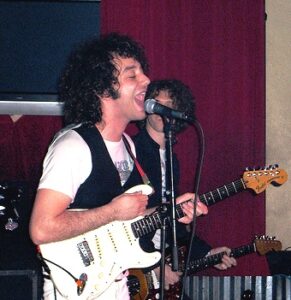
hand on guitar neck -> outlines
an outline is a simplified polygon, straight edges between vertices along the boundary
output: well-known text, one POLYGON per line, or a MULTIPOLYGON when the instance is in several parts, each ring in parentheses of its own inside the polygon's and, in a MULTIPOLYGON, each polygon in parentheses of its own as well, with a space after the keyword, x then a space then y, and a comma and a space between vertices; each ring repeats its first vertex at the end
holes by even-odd
POLYGON ((233 257, 231 257, 231 249, 225 246, 221 247, 219 247, 211 249, 206 257, 214 255, 220 253, 226 253, 222 256, 221 261, 221 262, 213 266, 219 270, 225 270, 232 267, 237 265, 237 262, 235 258, 233 257))

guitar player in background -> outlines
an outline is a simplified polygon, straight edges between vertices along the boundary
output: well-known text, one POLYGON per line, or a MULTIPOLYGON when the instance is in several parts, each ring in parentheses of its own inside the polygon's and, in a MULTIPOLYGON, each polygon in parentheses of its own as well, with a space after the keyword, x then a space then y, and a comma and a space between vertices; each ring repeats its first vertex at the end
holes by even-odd
MULTIPOLYGON (((133 137, 136 149, 138 162, 139 161, 154 187, 155 193, 149 196, 148 207, 155 207, 161 205, 161 199, 165 202, 166 181, 165 146, 166 142, 164 130, 164 117, 157 114, 149 114, 145 120, 136 123, 140 129, 139 133, 133 137)), ((155 99, 159 104, 182 112, 186 112, 188 116, 194 116, 195 104, 194 98, 188 86, 175 78, 170 80, 157 80, 150 83, 147 90, 146 99, 155 99)), ((231 250, 227 247, 223 247, 213 248, 200 238, 195 235, 191 256, 191 260, 197 259, 207 255, 211 255, 222 252, 230 253, 231 250)), ((165 264, 165 289, 179 281, 182 273, 172 271, 170 266, 165 264)), ((188 244, 190 236, 190 232, 185 225, 177 223, 177 237, 179 246, 188 244)), ((235 258, 224 255, 220 264, 214 266, 220 270, 225 270, 237 264, 235 258)), ((178 190, 179 178, 179 163, 175 154, 173 160, 175 195, 178 190)), ((177 133, 183 130, 187 126, 187 122, 179 119, 175 119, 172 129, 177 133)), ((160 230, 158 230, 153 237, 153 242, 155 249, 160 249, 160 230)), ((160 273, 160 269, 158 265, 151 273, 159 279, 160 273)), ((150 268, 144 270, 144 272, 149 272, 150 268)), ((143 246, 149 248, 153 245, 149 245, 143 246)))
MULTIPOLYGON (((123 133, 130 121, 145 119, 144 103, 146 90, 150 80, 145 74, 147 70, 147 62, 142 47, 128 36, 112 33, 84 44, 72 53, 60 81, 59 99, 64 102, 64 110, 65 120, 68 126, 59 132, 50 146, 43 165, 43 172, 38 188, 30 223, 30 235, 35 245, 41 245, 60 243, 107 225, 115 221, 128 220, 145 215, 149 197, 141 191, 126 193, 129 188, 142 183, 141 177, 127 147, 135 154, 135 147, 129 136, 123 133)), ((118 276, 98 294, 90 294, 90 299, 129 299, 126 272, 118 269, 118 276)), ((44 288, 44 299, 63 299, 62 295, 55 289, 51 280, 45 279, 44 288)), ((182 205, 185 216, 178 221, 188 224, 193 220, 193 204, 188 202, 182 205)), ((194 198, 194 193, 186 193, 176 198, 177 204, 194 198)), ((196 215, 207 214, 207 207, 198 201, 196 215)), ((90 281, 99 268, 96 262, 92 276, 82 277, 83 281, 90 281)), ((85 245, 80 251, 78 259, 88 251, 85 245)), ((75 294, 68 299, 88 299, 75 294)), ((70 251, 64 251, 63 255, 70 257, 70 251)), ((120 260, 126 259, 126 252, 120 260)), ((69 265, 77 263, 73 259, 69 265)), ((85 286, 81 293, 89 289, 85 286)), ((53 255, 59 254, 56 250, 53 255)), ((94 281, 92 285, 96 288, 94 281)))

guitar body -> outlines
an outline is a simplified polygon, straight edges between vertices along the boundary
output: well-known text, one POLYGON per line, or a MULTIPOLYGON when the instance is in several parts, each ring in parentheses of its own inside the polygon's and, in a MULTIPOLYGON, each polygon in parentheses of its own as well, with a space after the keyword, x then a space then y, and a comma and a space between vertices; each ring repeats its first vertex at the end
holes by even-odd
POLYGON ((139 244, 139 239, 135 237, 132 231, 131 224, 133 220, 128 221, 116 221, 84 234, 67 240, 40 245, 40 250, 44 260, 50 268, 51 277, 56 286, 57 290, 64 296, 71 300, 77 299, 81 300, 88 299, 99 296, 111 285, 121 272, 130 268, 143 268, 148 267, 158 262, 160 258, 160 252, 147 253, 142 250, 139 244), (74 279, 66 272, 60 268, 65 269, 78 279, 85 281, 84 289, 78 294, 78 288, 74 279))
POLYGON ((128 285, 130 295, 131 295, 130 299, 135 300, 148 299, 149 291, 148 283, 151 279, 152 278, 147 279, 147 277, 151 276, 150 273, 148 275, 143 273, 144 272, 140 269, 130 269, 129 272, 127 285, 128 285))

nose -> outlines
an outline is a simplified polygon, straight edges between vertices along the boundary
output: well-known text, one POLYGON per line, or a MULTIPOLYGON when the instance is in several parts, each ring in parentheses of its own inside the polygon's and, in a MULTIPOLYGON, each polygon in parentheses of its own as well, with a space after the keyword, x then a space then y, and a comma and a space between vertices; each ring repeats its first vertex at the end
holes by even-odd
POLYGON ((142 76, 141 80, 142 84, 145 84, 143 85, 148 86, 150 82, 150 80, 148 76, 143 73, 142 76))

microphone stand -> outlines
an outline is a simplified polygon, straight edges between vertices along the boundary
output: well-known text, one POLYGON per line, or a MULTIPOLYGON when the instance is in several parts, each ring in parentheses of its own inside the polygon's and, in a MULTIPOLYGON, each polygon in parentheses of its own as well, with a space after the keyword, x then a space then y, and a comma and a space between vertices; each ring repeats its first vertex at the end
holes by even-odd
MULTIPOLYGON (((161 242, 160 240, 161 246, 161 250, 160 271, 160 277, 159 279, 160 285, 159 287, 160 295, 159 299, 163 300, 164 299, 165 281, 165 258, 166 238, 166 230, 167 226, 166 221, 167 218, 166 217, 162 217, 161 236, 161 242)), ((165 205, 162 205, 162 211, 166 212, 167 209, 165 205)))
MULTIPOLYGON (((173 145, 175 141, 173 126, 174 128, 174 119, 164 117, 164 127, 166 154, 166 166, 165 170, 166 186, 166 196, 167 202, 170 202, 170 226, 172 229, 172 241, 173 239, 172 248, 172 271, 178 271, 178 250, 176 234, 176 215, 175 192, 174 186, 173 165, 173 145)), ((162 220, 161 235, 161 249, 160 272, 160 298, 158 299, 164 300, 165 274, 165 259, 166 237, 167 219, 165 216, 162 220)), ((167 213, 167 206, 162 204, 162 211, 167 213)))
POLYGON ((177 243, 176 224, 176 209, 174 181, 173 157, 173 146, 175 142, 175 138, 174 124, 175 119, 171 118, 164 118, 164 129, 166 141, 166 193, 167 198, 170 202, 170 223, 172 230, 172 271, 178 271, 178 247, 177 243))

